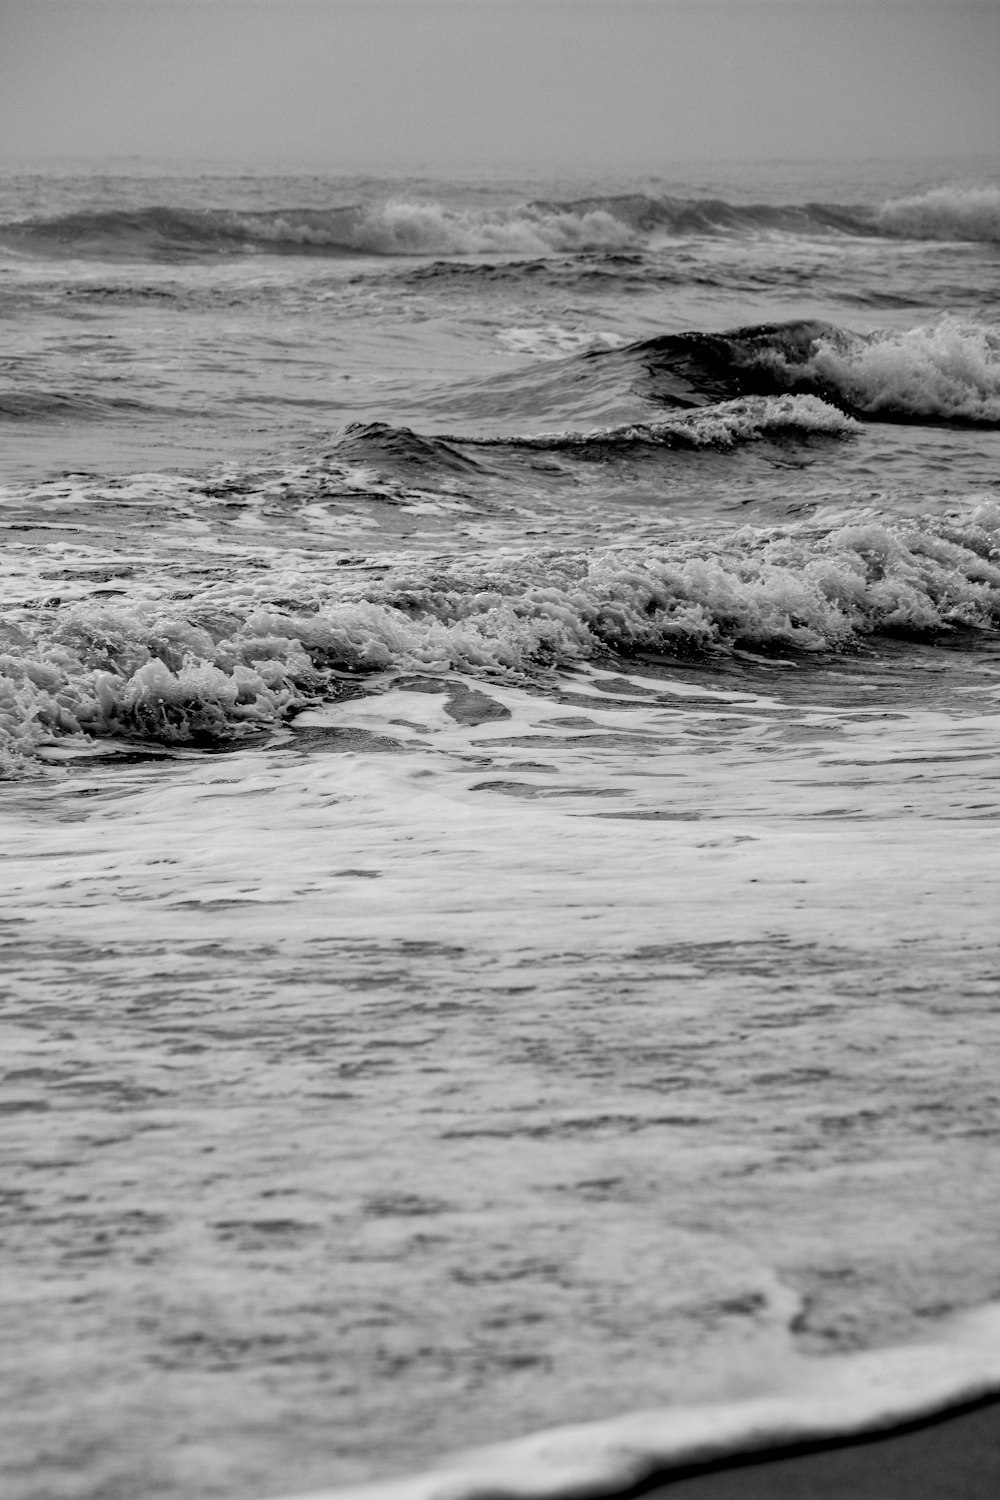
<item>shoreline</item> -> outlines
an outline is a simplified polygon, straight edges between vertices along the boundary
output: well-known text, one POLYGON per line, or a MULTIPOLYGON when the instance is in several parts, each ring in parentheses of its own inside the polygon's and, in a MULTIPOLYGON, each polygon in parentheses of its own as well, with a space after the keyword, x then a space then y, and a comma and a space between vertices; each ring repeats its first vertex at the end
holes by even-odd
POLYGON ((955 1328, 958 1338, 950 1344, 902 1346, 839 1359, 812 1381, 804 1369, 801 1392, 733 1402, 641 1411, 600 1422, 556 1428, 447 1457, 425 1472, 286 1496, 282 1500, 493 1500, 777 1500, 990 1500, 1000 1492, 1000 1371, 995 1338, 996 1304, 955 1328))
POLYGON ((689 1466, 649 1478, 614 1500, 741 1500, 989 1500, 1000 1492, 1000 1396, 993 1395, 882 1431, 795 1445, 765 1452, 739 1454, 707 1464, 689 1466))

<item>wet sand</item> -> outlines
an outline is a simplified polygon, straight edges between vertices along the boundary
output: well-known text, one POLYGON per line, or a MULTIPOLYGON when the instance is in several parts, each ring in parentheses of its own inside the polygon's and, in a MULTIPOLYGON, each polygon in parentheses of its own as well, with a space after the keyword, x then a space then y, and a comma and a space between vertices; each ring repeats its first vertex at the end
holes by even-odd
POLYGON ((641 1487, 644 1500, 748 1500, 990 1500, 1000 1493, 1000 1401, 995 1400, 890 1434, 811 1450, 782 1451, 757 1458, 744 1458, 698 1471, 688 1470, 641 1487))

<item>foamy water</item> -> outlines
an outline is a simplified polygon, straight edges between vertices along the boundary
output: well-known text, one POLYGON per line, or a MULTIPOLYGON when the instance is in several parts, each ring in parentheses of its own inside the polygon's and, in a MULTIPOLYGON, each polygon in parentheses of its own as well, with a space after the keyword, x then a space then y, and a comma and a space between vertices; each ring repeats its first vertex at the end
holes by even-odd
POLYGON ((996 1388, 996 765, 1000 724, 997 260, 982 227, 995 187, 902 176, 855 202, 818 179, 779 191, 764 171, 724 197, 693 180, 472 186, 168 178, 7 180, 0 238, 11 351, 0 388, 0 752, 4 863, 6 1221, 5 1487, 16 1499, 283 1495, 373 1485, 397 1496, 612 1493, 671 1463, 823 1433, 868 1430, 996 1388))

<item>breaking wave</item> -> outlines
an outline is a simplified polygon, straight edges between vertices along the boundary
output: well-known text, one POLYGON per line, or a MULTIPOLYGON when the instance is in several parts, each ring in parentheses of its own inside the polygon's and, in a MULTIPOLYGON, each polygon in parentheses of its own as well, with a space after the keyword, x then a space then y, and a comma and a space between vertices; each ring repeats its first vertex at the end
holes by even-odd
POLYGON ((785 396, 777 397, 751 397, 720 403, 656 422, 637 422, 577 431, 561 431, 511 437, 462 438, 450 437, 442 441, 480 447, 513 446, 554 451, 565 450, 593 456, 641 447, 730 450, 738 446, 770 438, 819 436, 847 437, 858 431, 858 422, 815 396, 785 396))
POLYGON ((527 206, 507 212, 449 208, 431 200, 313 209, 245 212, 154 207, 136 211, 83 212, 51 219, 32 219, 0 226, 0 245, 20 251, 146 259, 207 255, 262 253, 301 255, 370 254, 384 256, 451 254, 511 254, 546 255, 557 252, 615 249, 632 245, 635 232, 606 208, 583 212, 527 206))
POLYGON ((972 187, 950 184, 919 195, 874 206, 811 202, 803 204, 733 204, 721 199, 695 199, 638 195, 584 198, 568 203, 534 205, 578 213, 606 211, 644 235, 658 232, 673 235, 768 231, 804 235, 839 233, 854 235, 947 240, 1000 241, 1000 188, 994 186, 972 187))
POLYGON ((769 232, 809 236, 839 234, 927 239, 997 241, 1000 237, 1000 188, 950 186, 876 206, 829 204, 734 204, 724 200, 635 194, 532 202, 505 209, 457 208, 432 200, 397 200, 333 206, 255 211, 189 209, 155 206, 132 210, 89 210, 53 217, 35 217, 0 225, 0 247, 16 253, 153 259, 257 253, 296 255, 369 254, 383 256, 492 254, 536 257, 594 251, 621 252, 641 248, 653 238, 769 232))
POLYGON ((875 512, 829 528, 744 529, 731 536, 625 549, 535 552, 491 562, 476 558, 438 565, 424 558, 400 565, 378 578, 345 579, 340 569, 249 571, 175 603, 78 603, 55 609, 21 609, 0 620, 0 763, 8 774, 23 773, 36 752, 66 736, 204 745, 267 729, 313 701, 341 696, 366 675, 396 668, 527 678, 607 652, 717 652, 741 645, 809 652, 850 648, 871 636, 927 637, 957 627, 990 629, 1000 623, 1000 506, 986 502, 932 522, 891 520, 875 512))
POLYGON ((884 234, 907 238, 1000 242, 1000 187, 967 187, 943 186, 920 195, 889 201, 876 212, 875 223, 884 234))
MULTIPOLYGON (((696 333, 664 336, 630 346, 623 353, 641 371, 637 391, 658 403, 673 406, 695 405, 739 395, 787 391, 817 396, 856 416, 905 421, 951 421, 1000 425, 1000 327, 945 316, 935 323, 902 331, 881 329, 864 335, 820 322, 798 322, 743 328, 719 334, 696 333)), ((614 358, 597 351, 588 358, 614 358)))

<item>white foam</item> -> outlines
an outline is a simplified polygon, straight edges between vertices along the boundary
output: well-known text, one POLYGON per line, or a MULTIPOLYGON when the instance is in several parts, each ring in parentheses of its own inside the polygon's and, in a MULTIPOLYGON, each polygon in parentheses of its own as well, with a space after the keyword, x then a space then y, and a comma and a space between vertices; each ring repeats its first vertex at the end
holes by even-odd
POLYGON ((519 446, 546 449, 611 446, 620 448, 644 443, 652 446, 731 449, 743 443, 752 443, 783 433, 839 437, 848 437, 859 431, 859 423, 828 403, 811 395, 786 395, 774 397, 757 396, 740 398, 673 415, 660 421, 630 423, 582 430, 564 430, 513 437, 475 440, 485 447, 514 442, 519 446))
MULTIPOLYGON (((220 1219, 274 1184, 273 1140, 295 1153, 285 1213, 311 1221, 331 1190, 342 1205, 400 1187, 453 1205, 421 1251, 385 1259, 369 1239, 337 1234, 295 1274, 295 1301, 313 1306, 305 1323, 289 1310, 285 1277, 256 1284, 279 1337, 317 1329, 343 1375, 306 1395, 330 1467, 282 1471, 278 1454, 256 1494, 419 1467, 465 1432, 493 1437, 654 1404, 674 1410, 656 1443, 688 1432, 675 1403, 715 1403, 777 1391, 798 1395, 815 1372, 825 1410, 832 1362, 798 1360, 794 1343, 867 1329, 881 1342, 920 1334, 931 1301, 982 1299, 995 1265, 981 1154, 991 1086, 989 957, 995 945, 995 722, 968 733, 960 715, 913 710, 904 718, 843 724, 834 708, 679 696, 640 676, 630 703, 618 677, 588 667, 551 682, 547 695, 505 681, 482 686, 512 717, 461 725, 445 709, 449 696, 370 678, 377 695, 308 712, 271 749, 157 765, 78 766, 60 782, 10 791, 5 839, 10 919, 24 918, 35 938, 10 973, 31 1004, 39 985, 72 984, 86 953, 88 992, 162 1005, 165 947, 183 978, 181 1037, 212 1036, 201 1061, 167 1055, 162 1084, 175 1102, 194 1076, 196 1100, 185 1130, 211 1134, 221 1023, 235 1042, 225 1053, 259 1110, 218 1186, 220 1219), (353 1058, 393 1037, 392 1067, 358 1071, 341 1103, 321 1093, 311 1039, 317 1025, 353 1058), (413 1356, 397 1385, 367 1362, 391 1306, 386 1343, 413 1356), (239 1039, 244 1018, 282 1038, 283 1069, 239 1039), (624 1173, 622 1189, 599 1203, 578 1185, 603 1174, 624 1173), (511 1296, 539 1321, 503 1330, 495 1318, 511 1296), (668 1056, 687 1074, 682 1098, 662 1075, 668 1056), (402 742, 403 754, 349 732, 356 726, 402 742), (517 1284, 492 1279, 516 1257, 517 1284), (429 973, 416 953, 442 944, 429 973), (532 1048, 554 1049, 540 1071, 532 1048), (538 1362, 510 1368, 525 1348, 538 1362), (938 1005, 942 985, 960 1002, 938 1005)), ((78 1067, 81 1025, 26 1035, 27 1065, 78 1067)), ((163 1132, 167 1211, 189 1202, 200 1156, 163 1132)), ((241 1328, 248 1304, 231 1293, 231 1251, 195 1240, 184 1265, 225 1279, 224 1317, 241 1328)), ((590 1476, 624 1440, 603 1426, 559 1438, 590 1476)), ((113 1027, 119 1077, 148 1059, 138 1032, 113 1027)), ((133 1155, 114 1155, 103 1184, 130 1204, 133 1155)), ((43 1128, 69 1130, 63 1110, 23 1118, 35 1151, 43 1128)), ((484 1458, 492 1484, 509 1478, 505 1449, 484 1458)), ((104 1006, 89 1044, 103 1049, 110 1030, 104 1006)), ((740 1405, 727 1434, 742 1442, 747 1408, 740 1405)), ((522 1472, 549 1474, 529 1449, 522 1472)))
POLYGON ((574 1496, 613 1495, 670 1470, 793 1445, 882 1432, 1000 1392, 1000 1305, 993 1305, 954 1325, 940 1342, 891 1348, 816 1362, 801 1361, 794 1372, 795 1385, 752 1401, 659 1408, 592 1423, 566 1426, 454 1456, 431 1471, 413 1477, 313 1492, 308 1500, 473 1500, 485 1493, 499 1500, 564 1500, 574 1496))
POLYGON ((383 204, 366 206, 348 217, 339 216, 332 226, 276 217, 241 216, 239 224, 261 242, 334 245, 362 252, 388 255, 495 254, 545 255, 570 251, 626 248, 636 243, 636 232, 604 208, 581 213, 528 207, 490 211, 452 208, 434 201, 393 200, 383 204))
POLYGON ((1000 240, 1000 187, 990 186, 976 187, 952 185, 933 189, 925 193, 889 201, 877 211, 875 224, 890 234, 917 238, 992 241, 1000 240))
POLYGON ((315 559, 290 558, 283 567, 238 569, 179 600, 80 601, 65 607, 13 611, 0 641, 0 746, 7 774, 23 769, 26 758, 64 735, 122 736, 178 743, 222 738, 269 726, 313 700, 341 693, 343 676, 413 668, 521 678, 584 660, 603 650, 719 649, 738 643, 807 650, 841 646, 878 631, 913 633, 992 624, 1000 615, 997 506, 984 505, 938 521, 891 521, 873 511, 834 527, 745 528, 725 538, 706 537, 663 546, 521 553, 442 564, 416 558, 377 578, 351 578, 315 559))
MULTIPOLYGON (((903 331, 883 330, 846 342, 820 338, 803 370, 835 386, 856 409, 873 415, 886 412, 1000 424, 1000 327, 945 316, 936 323, 903 331)), ((792 374, 800 367, 788 366, 792 374)))

